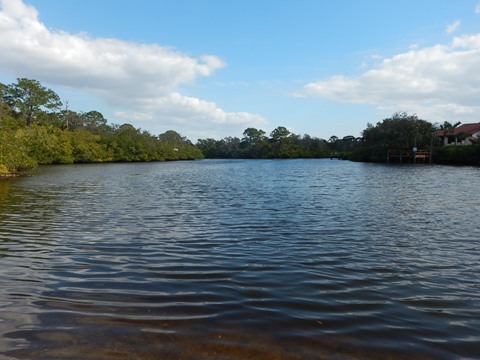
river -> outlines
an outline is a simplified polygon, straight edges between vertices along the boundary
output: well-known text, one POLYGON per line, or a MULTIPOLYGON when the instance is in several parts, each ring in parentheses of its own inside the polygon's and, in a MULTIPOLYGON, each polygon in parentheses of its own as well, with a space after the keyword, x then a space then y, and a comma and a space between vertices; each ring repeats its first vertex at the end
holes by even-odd
POLYGON ((44 166, 30 176, 0 181, 0 359, 409 359, 480 359, 480 168, 469 167, 369 164, 327 159, 313 160, 209 160, 182 162, 44 166))

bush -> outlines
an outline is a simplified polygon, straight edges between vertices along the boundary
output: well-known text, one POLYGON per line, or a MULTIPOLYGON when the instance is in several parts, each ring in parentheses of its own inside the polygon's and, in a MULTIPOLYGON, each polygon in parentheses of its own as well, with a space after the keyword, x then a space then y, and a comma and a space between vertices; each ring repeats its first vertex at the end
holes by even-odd
POLYGON ((452 146, 446 146, 436 151, 435 156, 437 163, 442 164, 474 165, 480 165, 480 145, 476 145, 456 146, 450 145, 452 146))
POLYGON ((6 175, 31 169, 37 166, 37 162, 33 158, 28 155, 28 149, 23 140, 18 134, 18 131, 8 131, 3 128, 0 132, 0 174, 6 175))

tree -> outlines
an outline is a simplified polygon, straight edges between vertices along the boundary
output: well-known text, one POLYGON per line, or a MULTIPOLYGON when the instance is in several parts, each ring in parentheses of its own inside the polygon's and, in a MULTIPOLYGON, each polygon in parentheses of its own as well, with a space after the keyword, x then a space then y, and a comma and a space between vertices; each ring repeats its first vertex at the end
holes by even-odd
POLYGON ((169 142, 173 144, 178 144, 183 142, 187 140, 183 137, 177 132, 173 130, 169 130, 164 133, 159 135, 159 140, 162 141, 169 142))
POLYGON ((89 131, 94 133, 98 133, 103 132, 106 128, 107 124, 107 120, 103 115, 103 114, 97 111, 90 111, 82 114, 83 122, 83 126, 89 131))
POLYGON ((362 133, 362 146, 354 152, 354 159, 365 161, 385 161, 387 153, 389 149, 398 150, 406 149, 410 150, 415 146, 419 148, 424 148, 428 147, 432 144, 434 133, 434 126, 430 123, 424 120, 419 119, 416 115, 410 115, 403 112, 393 114, 393 116, 377 123, 375 126, 369 123, 366 128, 362 133))
POLYGON ((70 142, 72 146, 72 153, 75 163, 88 163, 107 161, 111 156, 107 151, 106 145, 100 143, 101 136, 88 131, 87 129, 78 128, 77 130, 64 132, 70 135, 70 142))
POLYGON ((7 86, 7 89, 2 91, 6 93, 4 97, 6 101, 24 122, 28 126, 34 122, 36 117, 46 110, 54 111, 59 109, 62 104, 58 95, 53 90, 43 87, 38 81, 25 78, 18 78, 17 83, 7 86))
POLYGON ((275 142, 281 142, 281 141, 286 139, 290 135, 290 131, 286 128, 282 126, 279 126, 270 133, 271 140, 275 142))
POLYGON ((251 146, 255 146, 259 144, 261 141, 265 140, 265 131, 256 129, 257 128, 247 128, 243 133, 243 139, 241 140, 251 146))
POLYGON ((59 115, 61 119, 63 124, 62 127, 69 130, 74 130, 78 128, 82 128, 84 125, 84 123, 82 115, 71 110, 66 109, 61 111, 59 115))
POLYGON ((24 140, 15 130, 0 129, 0 177, 3 175, 8 175, 33 168, 37 166, 37 162, 28 153, 28 149, 24 140))
POLYGON ((207 138, 209 139, 198 139, 197 143, 195 145, 204 155, 207 158, 223 158, 222 155, 219 150, 218 141, 212 138, 207 138))
POLYGON ((447 121, 445 121, 444 124, 440 125, 440 129, 443 130, 445 136, 449 134, 453 133, 453 130, 458 127, 461 123, 460 121, 453 124, 447 121))
POLYGON ((301 157, 301 147, 299 143, 299 136, 290 132, 288 129, 282 126, 279 126, 271 132, 270 144, 271 144, 270 150, 269 157, 274 158, 292 158, 301 157))
POLYGON ((72 145, 71 145, 69 132, 67 132, 55 127, 51 128, 35 124, 17 131, 17 136, 23 140, 28 150, 28 155, 34 159, 40 164, 59 164, 74 163, 74 158, 72 152, 72 145))
POLYGON ((457 139, 462 140, 466 139, 466 134, 457 134, 456 138, 454 135, 455 130, 461 123, 460 121, 453 124, 447 121, 444 122, 444 123, 439 126, 440 130, 443 130, 443 141, 446 143, 450 143, 450 139, 448 138, 454 138, 455 144, 457 141, 457 139))
POLYGON ((242 153, 242 157, 251 158, 261 158, 263 153, 265 153, 266 141, 265 131, 254 128, 247 128, 243 133, 244 136, 241 142, 242 153))
POLYGON ((174 130, 169 130, 164 133, 158 136, 159 144, 158 148, 159 152, 163 155, 165 159, 173 160, 203 158, 203 155, 201 150, 193 145, 190 140, 182 136, 174 130))
POLYGON ((11 129, 19 128, 20 127, 17 120, 13 117, 11 116, 12 112, 11 108, 5 103, 0 102, 0 128, 11 129))

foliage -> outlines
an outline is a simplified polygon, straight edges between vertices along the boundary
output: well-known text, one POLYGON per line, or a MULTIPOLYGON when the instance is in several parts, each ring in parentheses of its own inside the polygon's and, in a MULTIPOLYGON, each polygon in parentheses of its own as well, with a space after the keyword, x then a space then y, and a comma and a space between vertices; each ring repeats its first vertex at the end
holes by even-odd
POLYGON ((0 127, 0 175, 5 175, 24 171, 35 167, 38 163, 33 158, 28 155, 27 146, 21 137, 17 136, 17 130, 9 130, 0 127))
POLYGON ((106 145, 101 143, 101 136, 90 132, 84 129, 77 129, 72 132, 68 132, 70 136, 70 142, 72 146, 72 153, 75 163, 90 163, 107 161, 111 158, 111 154, 107 150, 106 145))
POLYGON ((31 125, 37 117, 47 110, 54 111, 58 109, 62 104, 58 95, 53 90, 43 87, 38 81, 24 78, 18 78, 16 83, 3 87, 2 93, 3 101, 9 105, 14 111, 19 119, 23 120, 27 126, 31 125))
POLYGON ((243 132, 244 137, 241 139, 234 137, 227 137, 221 140, 207 139, 199 139, 195 146, 202 151, 206 158, 225 158, 229 159, 244 158, 251 159, 274 158, 309 158, 330 157, 331 149, 325 140, 312 137, 306 134, 302 136, 290 132, 287 128, 280 126, 275 129, 270 133, 270 137, 267 137, 265 131, 253 128, 248 128, 243 132))
MULTIPOLYGON (((221 140, 199 139, 195 145, 175 131, 169 130, 157 136, 128 124, 118 125, 108 123, 106 118, 99 111, 77 112, 66 108, 59 110, 62 104, 57 94, 35 80, 19 78, 16 83, 9 85, 0 84, 0 175, 27 170, 40 164, 80 163, 117 161, 153 161, 199 159, 204 157, 233 159, 240 158, 258 159, 267 158, 319 158, 332 156, 360 161, 385 161, 388 149, 433 148, 435 126, 408 113, 398 113, 374 125, 368 124, 361 138, 331 136, 328 141, 305 134, 299 135, 282 126, 276 128, 267 136, 265 131, 250 127, 243 132, 243 138, 227 137, 221 140)), ((448 147, 437 150, 434 157, 441 163, 480 164, 480 146, 448 147)), ((451 124, 446 122, 438 127, 448 134, 461 123, 451 124)))
POLYGON ((461 122, 457 122, 453 124, 447 121, 443 122, 445 123, 439 125, 439 129, 442 130, 443 130, 443 135, 445 136, 451 134, 453 134, 454 129, 461 125, 461 122))
POLYGON ((418 119, 417 115, 410 115, 404 113, 396 113, 390 118, 385 119, 374 126, 372 124, 368 124, 366 129, 362 132, 362 144, 353 151, 351 159, 361 161, 384 162, 387 157, 388 150, 393 149, 397 150, 404 149, 412 149, 413 147, 424 148, 429 148, 433 145, 435 128, 432 124, 424 120, 418 119))
POLYGON ((44 87, 36 80, 24 79, 17 79, 17 83, 9 85, 0 84, 0 176, 30 169, 40 164, 55 164, 118 161, 153 161, 195 159, 203 158, 202 152, 187 139, 171 129, 158 137, 129 124, 117 125, 108 125, 107 120, 100 112, 93 110, 85 113, 69 110, 67 105, 66 109, 60 110, 61 103, 58 96, 51 90, 44 87))
POLYGON ((194 146, 187 138, 183 137, 178 133, 172 130, 170 130, 158 136, 159 143, 158 146, 159 154, 162 154, 165 159, 172 160, 186 160, 199 159, 204 157, 204 156, 200 149, 194 146))
POLYGON ((469 165, 480 166, 480 145, 469 145, 467 146, 446 146, 438 149, 434 152, 435 162, 441 164, 469 165))
POLYGON ((36 124, 30 126, 17 131, 17 136, 21 138, 26 147, 28 156, 34 159, 40 164, 50 164, 73 163, 74 161, 72 150, 73 150, 67 133, 57 128, 43 126, 36 124))

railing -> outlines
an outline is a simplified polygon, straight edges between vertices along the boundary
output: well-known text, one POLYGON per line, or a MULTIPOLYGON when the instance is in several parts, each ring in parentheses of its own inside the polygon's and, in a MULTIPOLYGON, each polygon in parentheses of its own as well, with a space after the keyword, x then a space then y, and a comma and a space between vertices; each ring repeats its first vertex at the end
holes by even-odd
POLYGON ((389 162, 394 159, 395 161, 399 162, 403 162, 403 158, 407 161, 413 160, 414 164, 415 163, 417 159, 422 159, 425 163, 425 159, 429 159, 429 162, 431 162, 431 152, 426 150, 419 150, 415 151, 411 150, 389 150, 387 156, 387 162, 389 162))

